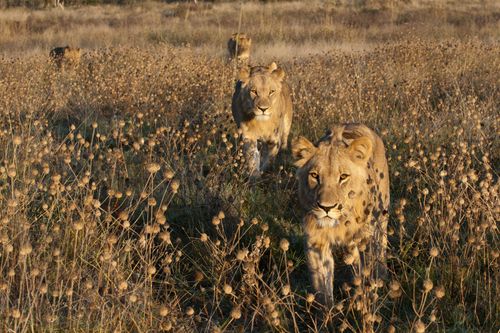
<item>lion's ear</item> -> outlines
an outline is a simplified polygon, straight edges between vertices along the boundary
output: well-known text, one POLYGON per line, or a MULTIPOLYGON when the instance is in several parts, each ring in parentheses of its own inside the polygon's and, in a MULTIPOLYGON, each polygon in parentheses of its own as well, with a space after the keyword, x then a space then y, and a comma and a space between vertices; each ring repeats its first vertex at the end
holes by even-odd
POLYGON ((283 69, 279 68, 278 68, 271 73, 273 77, 277 80, 281 82, 284 78, 285 77, 285 73, 283 69))
POLYGON ((371 157, 372 153, 372 144, 371 140, 367 137, 361 137, 352 141, 348 148, 351 156, 356 162, 360 162, 365 163, 371 157))
POLYGON ((306 164, 309 159, 313 156, 317 148, 308 140, 304 137, 300 137, 292 141, 292 154, 295 160, 294 165, 300 168, 306 164))
POLYGON ((268 67, 268 69, 270 73, 277 69, 278 67, 276 63, 274 62, 272 62, 268 67))
POLYGON ((238 78, 238 79, 244 83, 247 83, 249 79, 250 75, 250 70, 247 65, 239 69, 238 78))

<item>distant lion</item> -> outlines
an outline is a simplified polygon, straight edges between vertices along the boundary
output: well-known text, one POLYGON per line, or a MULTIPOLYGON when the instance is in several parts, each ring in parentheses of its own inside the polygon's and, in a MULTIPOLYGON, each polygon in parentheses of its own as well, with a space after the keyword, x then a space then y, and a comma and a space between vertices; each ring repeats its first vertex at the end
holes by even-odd
POLYGON ((292 142, 292 152, 296 162, 299 185, 299 201, 307 211, 303 221, 306 238, 306 254, 313 286, 321 295, 327 304, 333 304, 334 262, 332 251, 337 246, 348 250, 344 261, 351 264, 360 262, 361 268, 370 268, 374 278, 381 277, 385 274, 385 255, 387 244, 387 227, 389 203, 390 199, 388 166, 383 142, 378 135, 366 126, 359 124, 347 124, 334 127, 315 145, 302 136, 292 142))
POLYGON ((273 62, 268 66, 244 67, 240 69, 239 80, 236 85, 232 100, 232 113, 235 121, 242 134, 244 142, 245 159, 252 177, 258 177, 280 150, 286 148, 288 144, 288 137, 292 121, 292 103, 290 89, 284 79, 286 73, 273 62), (261 149, 258 148, 258 143, 261 143, 261 149))
POLYGON ((252 41, 253 40, 244 33, 234 33, 231 37, 228 42, 228 50, 230 59, 235 59, 239 62, 244 62, 244 63, 248 62, 250 56, 250 52, 252 41))
POLYGON ((73 48, 69 46, 63 47, 57 47, 51 50, 49 54, 50 59, 60 69, 66 66, 71 66, 75 67, 79 65, 80 60, 81 56, 81 48, 73 48))

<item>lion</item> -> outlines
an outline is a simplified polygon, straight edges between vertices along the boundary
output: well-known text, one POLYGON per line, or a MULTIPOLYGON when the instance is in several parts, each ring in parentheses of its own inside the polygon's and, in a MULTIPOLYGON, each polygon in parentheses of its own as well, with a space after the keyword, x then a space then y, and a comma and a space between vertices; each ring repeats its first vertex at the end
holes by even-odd
POLYGON ((267 167, 281 149, 286 149, 288 145, 288 138, 292 122, 292 103, 290 89, 284 79, 286 73, 273 62, 268 66, 244 67, 240 69, 239 76, 232 99, 232 111, 233 117, 241 133, 244 144, 245 159, 252 178, 258 177, 267 167), (262 149, 257 148, 259 142, 262 149))
POLYGON ((250 55, 250 48, 253 40, 244 33, 234 33, 228 41, 228 51, 230 59, 236 59, 238 62, 247 63, 249 59, 250 55))
POLYGON ((344 261, 348 264, 352 264, 360 270, 370 269, 370 276, 377 279, 385 276, 385 255, 387 244, 387 224, 390 199, 388 166, 383 141, 374 131, 361 124, 346 124, 335 126, 322 137, 316 145, 301 136, 292 142, 292 154, 296 161, 300 203, 307 212, 303 220, 306 243, 306 254, 313 287, 327 304, 333 304, 334 262, 333 251, 337 247, 345 253, 344 261))
POLYGON ((80 61, 81 55, 81 48, 75 48, 68 46, 63 47, 56 47, 50 51, 49 56, 53 63, 60 69, 66 66, 70 66, 74 67, 78 66, 80 61))

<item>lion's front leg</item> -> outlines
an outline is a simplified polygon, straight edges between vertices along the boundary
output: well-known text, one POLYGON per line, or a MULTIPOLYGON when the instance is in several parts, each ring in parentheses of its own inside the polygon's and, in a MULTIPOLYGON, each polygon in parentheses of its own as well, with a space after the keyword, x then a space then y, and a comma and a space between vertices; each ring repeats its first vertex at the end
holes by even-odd
POLYGON ((266 170, 273 159, 275 158, 279 151, 279 146, 278 142, 274 141, 268 141, 262 146, 264 146, 262 152, 262 157, 260 169, 262 170, 266 170))
POLYGON ((257 142, 252 140, 244 140, 244 151, 245 157, 251 178, 255 178, 260 176, 260 163, 261 159, 260 157, 260 153, 257 146, 257 142))
POLYGON ((312 283, 315 290, 320 293, 320 297, 325 305, 329 306, 333 306, 333 294, 334 272, 334 260, 330 245, 328 244, 323 244, 319 246, 316 244, 312 244, 308 242, 306 252, 309 269, 312 283))
POLYGON ((291 115, 285 115, 284 118, 283 130, 281 136, 280 140, 281 142, 280 149, 284 150, 288 149, 288 141, 289 133, 291 128, 292 118, 291 120, 291 115))

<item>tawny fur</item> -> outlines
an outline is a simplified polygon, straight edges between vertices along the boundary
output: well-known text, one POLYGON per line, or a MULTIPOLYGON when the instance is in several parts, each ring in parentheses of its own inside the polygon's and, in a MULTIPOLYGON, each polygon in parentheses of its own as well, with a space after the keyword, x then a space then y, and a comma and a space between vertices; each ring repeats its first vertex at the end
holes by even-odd
POLYGON ((260 176, 261 171, 265 170, 277 153, 288 146, 288 138, 292 121, 292 101, 289 87, 284 80, 285 72, 273 62, 269 67, 259 66, 249 68, 245 67, 240 70, 239 79, 236 85, 232 100, 232 111, 234 119, 241 132, 244 142, 245 158, 252 177, 260 176), (257 148, 260 141, 262 149, 257 148))
POLYGON ((64 47, 57 47, 51 50, 49 54, 51 60, 60 69, 66 66, 74 66, 72 67, 78 66, 81 56, 81 48, 75 48, 68 46, 64 47))
POLYGON ((228 51, 230 59, 235 59, 239 62, 246 63, 249 61, 251 45, 253 40, 244 33, 234 33, 228 41, 228 51))
POLYGON ((333 127, 316 145, 301 137, 293 142, 292 151, 298 168, 299 190, 299 199, 301 204, 307 211, 303 221, 306 243, 306 253, 313 286, 327 304, 331 304, 333 300, 334 264, 333 252, 334 247, 342 247, 359 269, 363 267, 371 269, 373 278, 381 277, 385 272, 385 253, 387 245, 387 230, 388 212, 390 199, 388 166, 383 143, 379 136, 366 126, 359 124, 347 124, 333 127))

